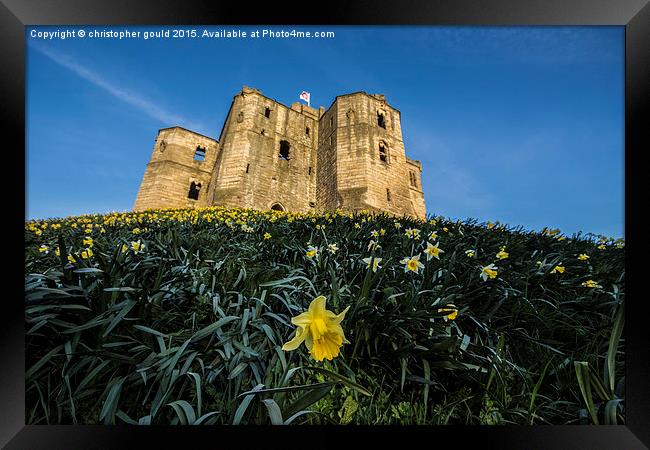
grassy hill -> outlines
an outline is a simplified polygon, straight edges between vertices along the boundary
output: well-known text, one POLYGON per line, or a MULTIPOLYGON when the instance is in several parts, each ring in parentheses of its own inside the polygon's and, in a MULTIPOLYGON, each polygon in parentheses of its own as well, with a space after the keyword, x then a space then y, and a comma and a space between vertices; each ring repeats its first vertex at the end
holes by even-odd
POLYGON ((26 424, 88 423, 197 424, 270 423, 439 424, 622 423, 624 418, 623 361, 624 242, 592 235, 565 237, 557 230, 528 231, 492 223, 453 222, 440 217, 426 221, 380 215, 339 213, 314 215, 217 208, 94 215, 25 223, 26 377, 26 424), (327 309, 337 314, 350 306, 341 325, 348 340, 332 360, 315 361, 304 344, 292 351, 281 350, 297 329, 290 320, 307 310, 314 297, 325 296, 327 309))

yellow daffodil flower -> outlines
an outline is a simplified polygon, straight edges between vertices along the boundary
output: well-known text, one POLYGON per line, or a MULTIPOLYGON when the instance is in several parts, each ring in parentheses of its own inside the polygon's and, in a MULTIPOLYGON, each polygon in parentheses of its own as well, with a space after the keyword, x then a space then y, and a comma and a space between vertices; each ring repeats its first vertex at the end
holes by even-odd
POLYGON ((597 248, 601 250, 605 250, 607 248, 605 244, 599 244, 597 248))
POLYGON ((505 250, 505 247, 504 245, 496 255, 497 258, 500 259, 506 259, 510 256, 509 255, 505 250))
POLYGON ((406 236, 411 239, 419 239, 420 235, 420 230, 418 229, 409 228, 405 230, 405 236, 406 236))
POLYGON ((490 221, 489 221, 486 226, 488 228, 486 229, 490 229, 494 228, 495 224, 490 221))
POLYGON ((497 278, 496 277, 498 273, 497 271, 498 267, 494 266, 494 264, 490 264, 481 268, 481 276, 484 281, 487 281, 488 277, 491 279, 497 278))
POLYGON ((560 264, 558 265, 556 265, 551 271, 551 273, 564 273, 565 271, 565 267, 564 267, 560 264))
POLYGON ((46 253, 46 255, 49 251, 47 246, 43 245, 41 245, 38 250, 42 253, 46 253))
POLYGON ((310 259, 311 259, 317 256, 318 252, 318 248, 317 247, 309 246, 307 249, 306 253, 306 257, 310 259))
POLYGON ((137 241, 132 241, 131 244, 131 249, 135 251, 136 253, 144 251, 145 244, 139 240, 137 241))
POLYGON ((126 253, 128 250, 128 246, 125 244, 123 244, 121 248, 121 253, 126 253))
POLYGON ((429 236, 429 239, 434 240, 436 240, 438 237, 437 233, 435 232, 437 231, 432 231, 429 236))
POLYGON ((89 248, 85 248, 81 253, 81 257, 84 259, 88 259, 93 256, 93 253, 91 249, 89 248))
POLYGON ((429 260, 433 257, 437 258, 435 259, 440 259, 439 256, 440 253, 444 253, 444 250, 437 248, 439 244, 433 245, 429 242, 427 242, 427 247, 424 251, 427 257, 427 260, 429 260))
POLYGON ((70 263, 76 263, 76 260, 73 255, 68 255, 68 257, 67 258, 70 263))
POLYGON ((584 254, 580 254, 578 257, 579 260, 584 261, 588 260, 590 258, 589 255, 582 253, 584 254))
POLYGON ((371 268, 371 259, 372 261, 372 271, 375 272, 380 268, 379 264, 382 260, 382 258, 376 258, 378 257, 373 258, 370 257, 362 259, 363 262, 366 263, 368 268, 371 268))
POLYGON ((372 240, 369 243, 368 247, 368 251, 376 250, 377 249, 381 248, 381 247, 376 241, 372 240))
POLYGON ((339 248, 338 247, 335 243, 331 243, 333 244, 329 244, 327 249, 329 253, 334 254, 338 251, 339 248))
POLYGON ((267 240, 271 238, 271 234, 267 232, 266 232, 263 237, 265 241, 266 240, 267 240))
POLYGON ((136 229, 135 227, 132 231, 133 234, 137 234, 141 233, 141 229, 136 227, 136 229))
POLYGON ((440 313, 449 313, 443 316, 443 317, 445 321, 450 320, 455 320, 458 314, 458 311, 454 304, 447 304, 445 308, 439 308, 438 311, 440 313))
POLYGON ((420 255, 418 255, 403 258, 399 263, 404 264, 404 268, 405 272, 411 271, 417 274, 421 268, 424 268, 424 265, 419 261, 420 255))
POLYGON ((83 239, 83 245, 87 246, 88 247, 92 247, 93 245, 93 239, 89 237, 83 239))
POLYGON ((593 280, 592 281, 591 279, 586 281, 581 284, 583 287, 594 288, 601 288, 603 287, 593 280))
POLYGON ((466 250, 465 253, 467 257, 471 258, 475 257, 476 253, 475 250, 473 250, 469 249, 471 250, 466 250))
POLYGON ((321 361, 325 359, 331 360, 339 355, 343 343, 349 343, 345 337, 343 328, 340 324, 344 318, 349 308, 349 306, 337 315, 333 312, 326 309, 326 298, 323 296, 319 296, 312 301, 307 311, 291 319, 291 322, 298 327, 294 338, 284 344, 282 349, 286 351, 291 351, 296 349, 304 342, 312 357, 317 361, 321 361))

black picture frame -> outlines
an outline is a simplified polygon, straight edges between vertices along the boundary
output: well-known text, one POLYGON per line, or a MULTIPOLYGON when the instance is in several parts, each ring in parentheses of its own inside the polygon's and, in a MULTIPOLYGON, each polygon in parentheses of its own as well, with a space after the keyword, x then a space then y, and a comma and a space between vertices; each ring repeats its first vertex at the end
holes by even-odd
POLYGON ((3 134, 5 170, 2 179, 6 211, 11 211, 3 222, 12 230, 5 233, 4 246, 21 247, 25 216, 25 199, 16 191, 25 174, 25 28, 30 25, 96 25, 209 24, 240 25, 260 24, 369 25, 469 25, 489 26, 506 25, 616 25, 625 27, 625 198, 626 290, 630 299, 626 303, 625 341, 626 361, 626 426, 610 426, 394 427, 233 427, 25 426, 24 308, 19 298, 25 283, 18 250, 5 252, 5 287, 2 305, 3 325, 0 329, 0 412, 0 444, 10 449, 173 448, 208 444, 212 447, 237 444, 246 448, 265 447, 275 448, 300 445, 338 447, 350 443, 351 434, 362 434, 361 438, 382 443, 393 437, 396 444, 438 446, 475 446, 501 448, 637 449, 650 447, 650 398, 648 391, 650 376, 650 353, 646 331, 647 318, 642 309, 648 295, 639 295, 644 287, 640 261, 644 246, 640 203, 645 196, 643 166, 640 162, 641 154, 650 147, 647 130, 650 69, 650 7, 647 0, 452 0, 436 1, 331 1, 318 4, 268 2, 252 5, 242 2, 159 1, 99 0, 2 0, 0 7, 1 108, 2 122, 8 125, 3 134))

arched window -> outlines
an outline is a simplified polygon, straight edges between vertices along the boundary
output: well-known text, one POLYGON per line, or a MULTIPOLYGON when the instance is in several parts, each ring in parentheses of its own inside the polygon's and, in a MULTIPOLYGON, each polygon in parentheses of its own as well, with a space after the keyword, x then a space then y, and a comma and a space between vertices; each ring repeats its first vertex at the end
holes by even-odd
POLYGON ((389 162, 388 155, 388 148, 385 142, 380 140, 379 145, 379 157, 382 162, 387 163, 389 162))
POLYGON ((390 202, 391 202, 391 194, 390 189, 387 188, 386 191, 387 201, 390 202))
POLYGON ((207 148, 203 147, 197 146, 195 151, 194 158, 195 161, 202 161, 205 159, 206 149, 207 148))
POLYGON ((188 193, 188 197, 189 199, 198 200, 199 194, 200 188, 201 190, 201 184, 200 182, 196 183, 197 182, 192 181, 190 185, 190 188, 188 193))
POLYGON ((290 146, 289 142, 284 140, 280 140, 279 158, 285 160, 289 160, 289 156, 290 146))
POLYGON ((275 203, 271 206, 271 210, 280 211, 285 211, 285 208, 279 203, 275 203))
POLYGON ((379 127, 386 129, 385 117, 383 112, 379 111, 377 113, 377 122, 379 127))

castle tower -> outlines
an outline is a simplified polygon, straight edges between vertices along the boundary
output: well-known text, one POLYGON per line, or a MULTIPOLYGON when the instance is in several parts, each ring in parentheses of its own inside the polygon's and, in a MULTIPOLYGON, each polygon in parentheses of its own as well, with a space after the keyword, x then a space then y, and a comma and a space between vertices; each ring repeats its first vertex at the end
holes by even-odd
POLYGON ((302 212, 315 211, 316 147, 318 132, 318 110, 296 102, 289 108, 276 101, 265 96, 258 90, 245 87, 234 98, 220 137, 220 152, 215 165, 209 192, 210 204, 245 207, 264 210, 273 209, 302 212))
POLYGON ((147 166, 135 203, 134 210, 138 211, 153 208, 208 206, 208 198, 207 193, 217 155, 218 142, 213 139, 180 127, 172 127, 159 130, 152 153, 150 161, 147 166))
POLYGON ((316 186, 316 198, 320 208, 324 210, 341 209, 351 211, 368 210, 384 210, 398 215, 405 214, 424 219, 426 214, 420 180, 421 164, 406 157, 402 138, 400 112, 388 104, 383 95, 369 95, 364 92, 358 92, 337 97, 332 105, 320 118, 318 156, 319 162, 316 186))

